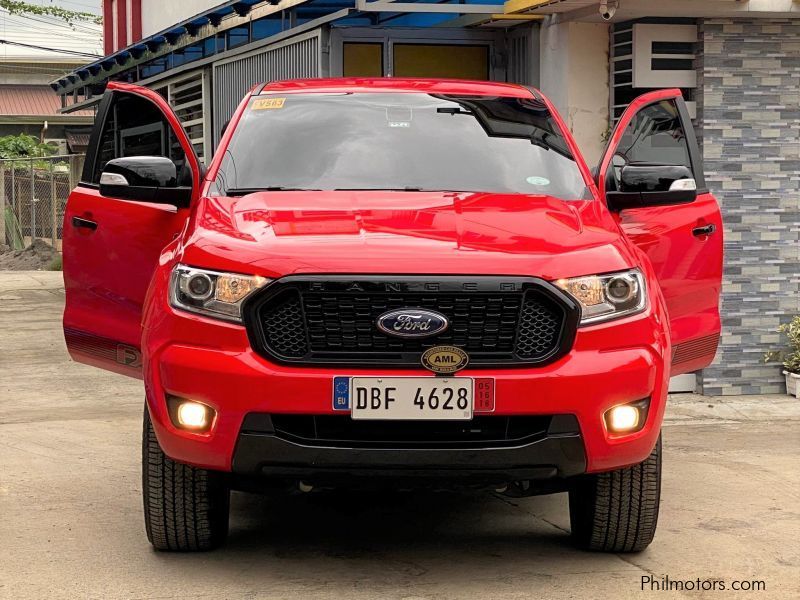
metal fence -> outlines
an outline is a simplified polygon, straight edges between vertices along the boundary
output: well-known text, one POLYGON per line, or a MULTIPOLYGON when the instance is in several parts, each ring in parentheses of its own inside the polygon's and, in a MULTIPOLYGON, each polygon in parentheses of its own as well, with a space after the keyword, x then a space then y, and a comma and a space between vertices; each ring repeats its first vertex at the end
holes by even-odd
POLYGON ((0 244, 5 244, 16 250, 26 248, 36 239, 44 239, 60 252, 64 210, 68 196, 79 180, 84 161, 85 155, 68 155, 42 158, 25 158, 0 160, 0 244))

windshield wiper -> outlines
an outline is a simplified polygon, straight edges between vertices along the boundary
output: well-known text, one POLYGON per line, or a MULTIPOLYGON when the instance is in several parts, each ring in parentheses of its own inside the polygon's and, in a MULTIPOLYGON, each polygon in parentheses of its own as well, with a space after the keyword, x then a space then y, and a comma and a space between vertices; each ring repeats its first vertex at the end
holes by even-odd
POLYGON ((231 196, 242 196, 254 193, 269 191, 322 191, 318 189, 302 188, 279 186, 265 186, 263 187, 237 188, 230 188, 226 190, 226 195, 231 196))

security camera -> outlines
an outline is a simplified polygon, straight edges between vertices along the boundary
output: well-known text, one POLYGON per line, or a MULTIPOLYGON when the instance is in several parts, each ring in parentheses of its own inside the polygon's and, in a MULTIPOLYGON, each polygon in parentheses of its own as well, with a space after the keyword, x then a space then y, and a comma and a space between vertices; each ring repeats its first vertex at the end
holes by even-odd
POLYGON ((619 0, 601 0, 599 7, 599 12, 602 19, 606 21, 610 21, 614 16, 619 6, 619 0))

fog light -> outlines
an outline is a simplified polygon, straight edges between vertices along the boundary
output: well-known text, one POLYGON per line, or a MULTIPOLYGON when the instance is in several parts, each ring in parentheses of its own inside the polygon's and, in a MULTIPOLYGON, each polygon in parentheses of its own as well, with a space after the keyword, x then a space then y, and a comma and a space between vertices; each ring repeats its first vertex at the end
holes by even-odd
POLYGON ((629 405, 623 405, 612 408, 608 413, 608 421, 609 429, 615 432, 627 432, 636 429, 639 423, 639 411, 636 407, 629 405))
POLYGON ((604 415, 605 424, 609 432, 613 434, 626 434, 635 432, 642 429, 646 421, 649 407, 649 398, 632 403, 616 406, 606 411, 604 415))
POLYGON ((167 402, 170 418, 174 426, 181 429, 198 433, 202 433, 206 432, 212 428, 216 414, 215 410, 209 406, 199 402, 175 396, 167 395, 167 402))
POLYGON ((178 422, 182 427, 194 429, 206 429, 208 422, 208 412, 206 406, 197 402, 185 401, 179 404, 177 414, 178 422))

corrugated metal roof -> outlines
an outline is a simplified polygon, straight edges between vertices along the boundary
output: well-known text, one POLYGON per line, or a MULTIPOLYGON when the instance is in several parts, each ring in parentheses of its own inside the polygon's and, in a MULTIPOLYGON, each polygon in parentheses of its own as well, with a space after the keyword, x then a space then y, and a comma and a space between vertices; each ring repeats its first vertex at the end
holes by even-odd
MULTIPOLYGON (((58 111, 61 107, 61 98, 47 85, 0 85, 0 115, 15 115, 38 116, 59 115, 58 111)), ((94 111, 79 111, 73 114, 81 114, 92 115, 94 111)))
POLYGON ((76 133, 69 130, 65 130, 65 136, 66 140, 69 146, 75 151, 75 148, 83 148, 84 150, 88 146, 90 137, 90 133, 76 133))

